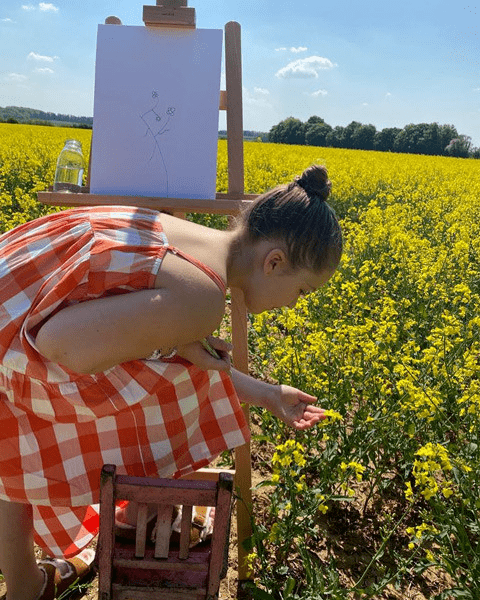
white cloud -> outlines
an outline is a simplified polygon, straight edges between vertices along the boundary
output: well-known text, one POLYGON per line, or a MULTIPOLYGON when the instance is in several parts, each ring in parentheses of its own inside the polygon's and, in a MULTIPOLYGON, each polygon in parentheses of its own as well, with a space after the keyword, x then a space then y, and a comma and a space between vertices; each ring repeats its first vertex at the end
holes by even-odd
POLYGON ((366 107, 369 106, 369 103, 365 102, 361 104, 363 105, 362 106, 366 107))
POLYGON ((36 68, 35 71, 36 73, 45 74, 53 74, 54 72, 55 71, 48 67, 43 67, 41 68, 36 68))
POLYGON ((4 78, 8 81, 17 82, 22 82, 26 80, 27 78, 26 76, 21 74, 15 73, 10 73, 4 78))
POLYGON ((318 78, 318 71, 331 69, 335 67, 336 65, 326 58, 318 56, 311 56, 306 58, 296 60, 291 62, 276 73, 276 77, 281 78, 318 78))
POLYGON ((243 89, 243 101, 245 105, 255 106, 256 107, 271 108, 271 105, 267 97, 269 95, 269 91, 261 88, 254 88, 253 93, 245 87, 243 89))
MULTIPOLYGON (((54 5, 55 4, 49 3, 41 2, 38 4, 38 9, 43 12, 55 12, 55 13, 59 11, 59 8, 54 5)), ((37 7, 33 5, 29 4, 30 5, 22 5, 22 9, 25 11, 35 11, 37 7)))
POLYGON ((40 11, 49 12, 58 12, 59 10, 59 8, 50 3, 48 3, 42 2, 38 4, 40 11))
POLYGON ((56 56, 44 56, 36 53, 32 51, 28 54, 27 59, 31 59, 36 61, 51 62, 55 62, 53 61, 59 57, 56 56))
POLYGON ((13 20, 10 18, 3 18, 1 19, 0 20, 2 22, 9 22, 13 23, 13 20))
POLYGON ((307 51, 309 49, 306 47, 289 47, 291 48, 283 47, 278 47, 280 48, 276 48, 275 51, 280 52, 284 52, 288 50, 293 53, 298 53, 307 51))
POLYGON ((475 87, 473 91, 478 92, 480 92, 480 87, 477 87, 476 89, 475 87))
POLYGON ((389 92, 387 92, 385 96, 386 99, 390 98, 391 96, 392 98, 392 94, 389 92))
POLYGON ((310 94, 313 97, 325 96, 329 93, 327 91, 323 89, 320 89, 310 94))

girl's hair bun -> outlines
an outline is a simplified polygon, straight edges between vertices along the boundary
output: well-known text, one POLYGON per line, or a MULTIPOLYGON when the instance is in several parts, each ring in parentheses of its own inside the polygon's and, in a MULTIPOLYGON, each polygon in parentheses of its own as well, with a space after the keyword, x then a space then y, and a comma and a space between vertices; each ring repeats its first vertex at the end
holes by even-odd
POLYGON ((326 201, 330 193, 332 184, 328 178, 328 174, 326 168, 320 165, 312 165, 303 172, 301 176, 296 178, 295 183, 304 189, 308 196, 312 199, 316 197, 322 201, 326 201))

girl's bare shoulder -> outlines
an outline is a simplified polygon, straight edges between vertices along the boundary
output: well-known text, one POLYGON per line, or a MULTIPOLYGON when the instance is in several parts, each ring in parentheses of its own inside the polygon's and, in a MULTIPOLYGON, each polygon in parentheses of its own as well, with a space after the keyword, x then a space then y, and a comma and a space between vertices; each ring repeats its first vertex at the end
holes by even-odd
POLYGON ((194 223, 176 218, 169 215, 162 215, 161 219, 163 228, 168 240, 169 245, 181 251, 205 267, 205 269, 184 257, 173 252, 167 252, 163 259, 162 264, 157 274, 154 284, 156 288, 169 290, 185 308, 189 312, 187 307, 191 305, 191 309, 214 319, 221 319, 225 308, 225 297, 223 291, 209 273, 213 271, 225 284, 226 278, 226 253, 222 233, 194 223))
POLYGON ((205 292, 209 289, 217 290, 222 293, 214 279, 208 273, 213 271, 225 284, 227 273, 227 262, 229 237, 227 232, 219 231, 185 220, 162 214, 161 219, 163 229, 170 246, 184 253, 186 257, 168 251, 164 258, 156 282, 156 287, 161 287, 167 283, 178 279, 182 284, 205 287, 205 292))

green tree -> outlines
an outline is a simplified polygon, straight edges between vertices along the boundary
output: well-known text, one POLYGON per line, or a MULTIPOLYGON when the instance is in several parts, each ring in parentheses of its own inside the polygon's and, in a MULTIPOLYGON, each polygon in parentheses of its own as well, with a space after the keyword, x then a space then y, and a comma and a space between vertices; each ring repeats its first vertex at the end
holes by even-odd
POLYGON ((368 125, 362 125, 355 130, 351 138, 351 143, 353 148, 357 149, 370 150, 374 150, 374 142, 376 133, 376 129, 374 125, 370 124, 368 125))
POLYGON ((318 122, 306 127, 305 134, 305 144, 312 146, 327 146, 327 138, 328 134, 332 131, 332 127, 324 122, 318 122))
POLYGON ((409 124, 404 127, 396 137, 394 143, 394 150, 397 152, 409 153, 413 153, 417 152, 417 143, 419 135, 417 126, 414 124, 409 124))
POLYGON ((374 149, 376 150, 385 152, 394 150, 394 145, 395 139, 402 129, 395 127, 390 128, 385 128, 377 132, 374 139, 374 149))
POLYGON ((440 144, 443 152, 448 145, 449 145, 452 140, 456 139, 459 135, 457 130, 454 125, 448 125, 447 124, 439 126, 439 130, 440 144))
POLYGON ((278 124, 272 127, 269 133, 269 141, 277 143, 290 144, 297 144, 301 145, 305 144, 305 124, 301 121, 293 117, 289 117, 278 124))
POLYGON ((344 135, 345 129, 343 126, 335 126, 329 134, 327 134, 326 142, 328 146, 336 147, 341 148, 345 147, 344 135))
POLYGON ((442 148, 440 131, 437 123, 430 124, 424 123, 418 124, 409 124, 399 133, 395 139, 394 146, 395 151, 408 153, 431 154, 442 154, 442 148))
POLYGON ((352 121, 351 123, 344 128, 343 137, 343 147, 348 148, 356 148, 353 141, 356 134, 358 130, 362 127, 361 123, 356 121, 352 121))
POLYGON ((449 156, 458 157, 462 157, 464 158, 469 157, 472 150, 472 142, 470 137, 465 135, 460 135, 449 143, 445 149, 445 153, 449 156))
POLYGON ((437 122, 430 124, 420 124, 420 133, 418 143, 419 149, 418 151, 423 154, 434 155, 442 154, 443 149, 441 144, 441 140, 439 130, 439 126, 437 122))
POLYGON ((305 124, 306 128, 313 125, 326 123, 325 122, 324 119, 318 116, 314 115, 310 117, 309 118, 305 124))

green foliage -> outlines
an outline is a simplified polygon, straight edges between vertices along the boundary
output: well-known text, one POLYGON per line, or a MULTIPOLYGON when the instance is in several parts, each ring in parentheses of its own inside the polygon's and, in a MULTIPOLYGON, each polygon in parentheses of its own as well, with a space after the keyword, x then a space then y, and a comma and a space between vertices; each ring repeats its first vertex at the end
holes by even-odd
POLYGON ((333 128, 318 116, 312 116, 304 124, 298 119, 291 117, 273 126, 268 135, 268 141, 283 144, 293 144, 352 149, 388 151, 407 153, 477 158, 480 150, 472 147, 470 136, 459 135, 454 125, 441 125, 434 123, 408 124, 402 129, 394 127, 377 131, 374 125, 365 125, 354 120, 347 126, 337 126, 333 128))
POLYGON ((401 593, 428 572, 444 579, 444 591, 431 589, 429 598, 480 598, 480 379, 479 260, 480 170, 476 161, 371 153, 367 162, 363 152, 322 151, 334 181, 334 204, 341 218, 347 249, 340 269, 325 288, 300 300, 295 310, 274 311, 254 317, 250 341, 254 358, 251 366, 260 374, 301 388, 318 397, 321 405, 335 412, 314 431, 294 436, 298 461, 286 456, 291 433, 268 414, 260 414, 262 430, 261 444, 272 444, 273 457, 265 485, 269 485, 267 518, 255 526, 256 585, 280 599, 285 578, 293 577, 298 584, 295 591, 302 600, 317 591, 319 598, 387 598, 392 585, 401 593), (339 568, 340 551, 335 552, 335 539, 342 535, 342 548, 355 532, 357 554, 348 580, 343 569, 339 582, 332 579, 339 568), (288 554, 293 567, 281 577, 280 573, 288 554), (342 521, 349 522, 348 530, 341 532, 342 521), (270 559, 273 572, 265 567, 270 559))
POLYGON ((57 157, 63 146, 65 139, 75 137, 81 141, 87 161, 90 147, 91 131, 73 130, 57 127, 33 127, 29 125, 0 124, 0 234, 26 221, 60 209, 39 204, 37 200, 37 192, 46 190, 53 182, 57 157))
POLYGON ((280 123, 270 129, 269 136, 269 141, 278 143, 300 145, 305 144, 305 125, 298 119, 290 117, 280 122, 280 123))
POLYGON ((314 123, 312 124, 307 124, 305 132, 305 144, 312 146, 327 146, 327 136, 332 130, 331 126, 325 123, 314 123))
POLYGON ((0 122, 15 123, 20 123, 39 124, 43 125, 52 124, 51 122, 61 122, 68 125, 79 124, 91 128, 93 124, 93 117, 89 117, 60 114, 35 109, 11 106, 0 107, 0 122))

